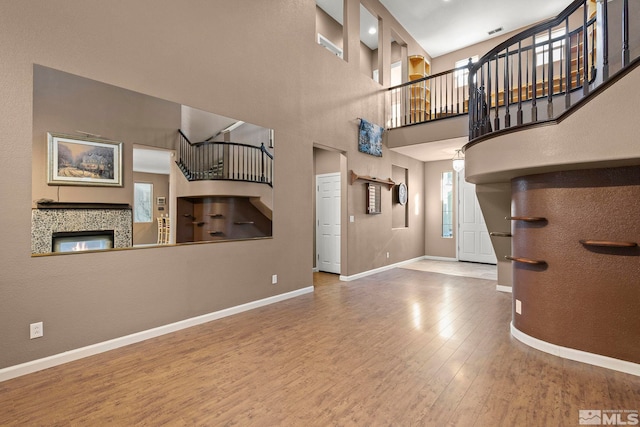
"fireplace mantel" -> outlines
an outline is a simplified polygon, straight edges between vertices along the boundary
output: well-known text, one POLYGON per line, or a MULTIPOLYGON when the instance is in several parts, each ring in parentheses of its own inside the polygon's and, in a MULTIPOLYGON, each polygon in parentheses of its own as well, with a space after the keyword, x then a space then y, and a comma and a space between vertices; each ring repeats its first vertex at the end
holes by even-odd
POLYGON ((131 205, 124 203, 104 203, 82 202, 58 202, 53 201, 49 202, 37 202, 37 209, 114 209, 112 210, 121 209, 131 209, 131 205))

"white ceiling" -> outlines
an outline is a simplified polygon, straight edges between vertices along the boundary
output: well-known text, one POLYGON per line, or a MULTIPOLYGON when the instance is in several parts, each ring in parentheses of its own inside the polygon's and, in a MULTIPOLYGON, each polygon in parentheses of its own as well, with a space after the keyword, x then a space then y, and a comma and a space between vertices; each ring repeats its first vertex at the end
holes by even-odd
POLYGON ((379 0, 383 5, 423 48, 430 56, 435 57, 451 52, 555 16, 571 3, 571 0, 422 0, 379 0), (488 32, 500 27, 504 29, 491 37, 488 32))

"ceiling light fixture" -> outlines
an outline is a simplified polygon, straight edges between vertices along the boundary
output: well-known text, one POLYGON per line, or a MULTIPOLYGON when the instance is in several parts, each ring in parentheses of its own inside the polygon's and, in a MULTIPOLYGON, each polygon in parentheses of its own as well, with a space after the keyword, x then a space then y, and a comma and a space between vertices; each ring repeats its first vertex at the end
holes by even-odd
POLYGON ((452 160, 453 165, 453 169, 457 172, 458 172, 462 171, 465 167, 465 161, 464 157, 463 157, 460 149, 457 149, 455 154, 452 160))
POLYGON ((371 34, 372 35, 377 33, 377 29, 374 27, 370 27, 369 32, 368 30, 369 34, 371 34))

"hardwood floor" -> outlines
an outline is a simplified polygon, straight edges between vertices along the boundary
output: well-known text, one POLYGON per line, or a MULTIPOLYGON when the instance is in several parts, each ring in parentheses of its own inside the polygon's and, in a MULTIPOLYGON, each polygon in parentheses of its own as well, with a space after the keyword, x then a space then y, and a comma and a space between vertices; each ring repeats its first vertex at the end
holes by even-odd
POLYGON ((139 425, 371 426, 384 425, 415 426, 577 426, 579 409, 640 410, 640 378, 559 358, 531 349, 510 337, 511 295, 495 291, 495 281, 404 269, 394 269, 355 281, 338 283, 338 276, 323 277, 324 283, 309 294, 1 383, 0 388, 0 426, 44 425, 120 426, 139 425))

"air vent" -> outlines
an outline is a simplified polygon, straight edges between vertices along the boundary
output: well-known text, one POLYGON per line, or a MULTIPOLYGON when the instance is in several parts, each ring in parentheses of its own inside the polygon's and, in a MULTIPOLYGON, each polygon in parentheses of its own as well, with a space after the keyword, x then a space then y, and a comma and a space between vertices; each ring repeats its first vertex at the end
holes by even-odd
POLYGON ((488 32, 488 35, 492 35, 499 32, 503 30, 503 27, 499 27, 497 28, 492 30, 488 32))

